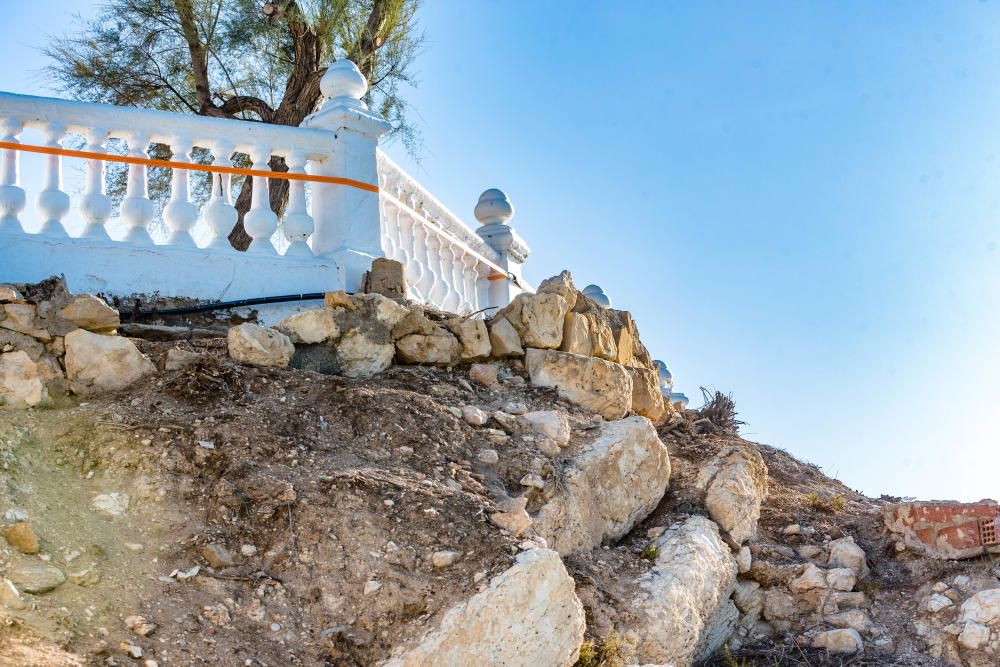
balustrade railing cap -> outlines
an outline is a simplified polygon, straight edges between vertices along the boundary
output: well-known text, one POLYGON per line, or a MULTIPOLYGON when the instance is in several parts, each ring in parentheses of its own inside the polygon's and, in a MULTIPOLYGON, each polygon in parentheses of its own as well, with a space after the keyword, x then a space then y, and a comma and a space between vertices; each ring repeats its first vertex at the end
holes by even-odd
POLYGON ((595 284, 590 284, 582 290, 582 294, 583 294, 605 308, 611 308, 612 304, 610 298, 606 295, 601 287, 595 284))
POLYGON ((367 92, 369 85, 367 80, 355 63, 346 59, 341 59, 331 64, 321 79, 320 88, 323 96, 329 99, 366 109, 367 107, 361 100, 367 92))
POLYGON ((661 388, 670 387, 673 381, 671 372, 663 361, 658 359, 653 361, 654 366, 657 366, 658 372, 659 384, 661 388))
POLYGON ((474 210, 475 217, 482 225, 493 224, 505 224, 514 216, 514 208, 506 194, 501 189, 491 188, 482 193, 474 210))
POLYGON ((370 111, 362 99, 368 91, 369 83, 354 62, 343 58, 331 64, 321 79, 320 85, 321 93, 326 99, 318 111, 305 118, 301 126, 335 131, 346 126, 355 131, 376 139, 391 128, 390 123, 376 113, 370 111))

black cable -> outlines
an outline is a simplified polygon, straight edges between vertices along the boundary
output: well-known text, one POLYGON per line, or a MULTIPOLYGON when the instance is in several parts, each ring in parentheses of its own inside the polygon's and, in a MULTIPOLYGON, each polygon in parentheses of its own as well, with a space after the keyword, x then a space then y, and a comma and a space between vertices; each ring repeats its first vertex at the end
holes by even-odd
POLYGON ((325 293, 307 293, 255 298, 205 304, 194 306, 175 308, 146 310, 148 311, 133 310, 128 315, 130 320, 163 316, 168 315, 182 315, 259 305, 324 299, 325 293))

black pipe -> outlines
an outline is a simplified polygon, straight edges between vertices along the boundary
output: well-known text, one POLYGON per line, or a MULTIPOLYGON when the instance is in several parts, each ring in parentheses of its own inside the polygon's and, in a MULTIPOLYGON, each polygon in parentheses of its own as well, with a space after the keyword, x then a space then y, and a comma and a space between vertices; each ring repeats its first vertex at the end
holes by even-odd
POLYGON ((134 310, 128 315, 130 320, 171 315, 183 315, 242 307, 269 304, 324 299, 325 293, 307 293, 255 298, 213 303, 187 307, 164 309, 156 309, 144 311, 134 310))

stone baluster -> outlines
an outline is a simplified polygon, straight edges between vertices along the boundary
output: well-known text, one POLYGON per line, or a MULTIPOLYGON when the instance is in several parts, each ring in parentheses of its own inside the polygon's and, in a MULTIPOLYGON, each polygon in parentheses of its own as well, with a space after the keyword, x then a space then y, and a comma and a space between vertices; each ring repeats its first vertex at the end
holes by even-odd
POLYGON ((522 266, 530 251, 523 239, 507 224, 514 214, 514 209, 506 194, 496 188, 485 191, 480 197, 474 211, 475 217, 482 224, 476 233, 489 245, 500 254, 500 267, 507 272, 507 277, 495 276, 490 282, 489 295, 489 306, 501 308, 507 305, 521 290, 517 283, 521 278, 522 266))
MULTIPOLYGON (((476 290, 477 298, 477 310, 491 308, 490 297, 490 290, 492 282, 489 277, 494 274, 495 270, 489 265, 484 263, 478 263, 477 268, 476 290)), ((495 315, 498 309, 490 309, 489 315, 495 315)))
MULTIPOLYGON (((247 233, 253 240, 246 251, 261 254, 276 254, 276 250, 270 239, 276 230, 278 223, 277 215, 271 209, 269 196, 268 179, 262 176, 252 176, 251 206, 244 217, 244 226, 247 233)), ((250 156, 255 170, 269 171, 270 147, 258 145, 252 148, 250 156)))
MULTIPOLYGON (((70 196, 61 190, 62 181, 61 176, 61 156, 55 155, 48 155, 45 160, 44 181, 44 188, 37 194, 36 205, 44 223, 38 233, 54 237, 68 237, 67 232, 61 221, 70 210, 70 196)), ((50 123, 44 128, 45 146, 53 148, 60 148, 62 139, 65 134, 65 129, 61 124, 50 123)))
MULTIPOLYGON (((171 231, 167 244, 185 247, 196 247, 191 231, 198 218, 198 210, 196 206, 190 199, 189 170, 182 168, 174 168, 172 172, 172 185, 170 199, 163 211, 163 220, 171 231)), ((191 141, 185 138, 177 137, 170 146, 173 161, 183 163, 190 163, 193 146, 191 141)))
MULTIPOLYGON (((211 195, 202 212, 205 221, 213 231, 213 238, 207 247, 219 252, 236 252, 228 240, 228 235, 236 225, 238 218, 238 213, 231 201, 231 174, 213 173, 211 195)), ((213 166, 228 167, 232 166, 231 156, 233 152, 233 144, 226 142, 217 142, 211 149, 213 157, 213 166)))
POLYGON ((470 312, 476 312, 481 308, 479 298, 477 279, 477 267, 478 261, 475 256, 468 254, 464 254, 462 258, 463 268, 462 274, 466 303, 470 312))
POLYGON ((397 212, 400 234, 400 255, 398 259, 403 265, 408 287, 412 290, 418 285, 420 277, 420 269, 415 260, 415 248, 414 223, 408 214, 401 210, 397 212))
POLYGON ((451 257, 452 278, 451 283, 453 297, 448 301, 452 306, 452 312, 461 312, 467 302, 467 295, 465 291, 464 268, 463 258, 466 252, 457 244, 451 243, 449 248, 451 257))
MULTIPOLYGON (((296 180, 290 180, 288 206, 284 223, 284 234, 289 243, 285 256, 312 257, 313 253, 307 242, 314 230, 314 220, 307 210, 305 182, 296 180)), ((297 149, 292 151, 287 161, 290 173, 304 174, 307 160, 304 152, 297 149)))
POLYGON ((430 290, 434 282, 434 277, 430 270, 430 265, 428 259, 429 252, 428 245, 428 231, 422 221, 416 217, 412 218, 414 241, 414 263, 417 275, 413 283, 415 289, 421 301, 428 302, 430 290))
MULTIPOLYGON (((26 195, 24 189, 19 186, 19 159, 18 150, 4 149, 2 156, 2 164, 0 164, 0 218, 0 233, 20 233, 24 231, 17 217, 26 206, 26 195)), ((7 119, 0 124, 0 131, 3 141, 9 143, 19 143, 18 138, 23 128, 22 122, 7 119)))
MULTIPOLYGON (((104 225, 110 217, 112 212, 111 199, 105 193, 105 173, 104 160, 94 158, 87 161, 86 190, 81 200, 80 207, 81 214, 86 224, 80 237, 101 240, 111 240, 104 225)), ((88 132, 87 137, 88 141, 86 151, 96 153, 103 153, 107 150, 105 143, 110 135, 107 130, 95 128, 88 132)))
POLYGON ((436 228, 428 223, 427 228, 427 235, 425 243, 427 250, 427 267, 431 278, 426 297, 428 303, 441 307, 446 289, 442 268, 441 257, 442 244, 436 228))
MULTIPOLYGON (((155 217, 155 206, 147 195, 147 180, 146 165, 130 164, 128 168, 125 198, 121 201, 120 216, 129 228, 123 241, 138 245, 151 245, 153 241, 148 231, 148 226, 155 217)), ((147 148, 149 144, 149 135, 133 133, 128 136, 128 153, 130 157, 143 159, 148 158, 147 148)))

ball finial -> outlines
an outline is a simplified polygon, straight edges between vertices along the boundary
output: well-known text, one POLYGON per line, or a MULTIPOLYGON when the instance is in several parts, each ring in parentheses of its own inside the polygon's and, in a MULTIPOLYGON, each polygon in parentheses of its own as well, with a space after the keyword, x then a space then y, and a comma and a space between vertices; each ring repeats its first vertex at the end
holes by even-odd
POLYGON ((661 389, 668 393, 672 390, 673 381, 672 374, 666 365, 662 360, 654 360, 653 363, 656 367, 658 371, 659 384, 661 389))
POLYGON ((605 308, 611 308, 612 304, 610 298, 606 295, 601 287, 595 284, 590 284, 582 290, 582 294, 583 294, 600 305, 605 308))
POLYGON ((514 216, 514 208, 506 194, 501 189, 491 188, 482 193, 474 210, 474 215, 481 225, 492 224, 505 224, 514 216))
POLYGON ((338 102, 345 102, 353 106, 362 105, 361 100, 368 90, 368 82, 355 63, 346 59, 342 59, 335 62, 329 66, 320 83, 321 92, 325 97, 338 102))

